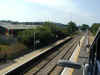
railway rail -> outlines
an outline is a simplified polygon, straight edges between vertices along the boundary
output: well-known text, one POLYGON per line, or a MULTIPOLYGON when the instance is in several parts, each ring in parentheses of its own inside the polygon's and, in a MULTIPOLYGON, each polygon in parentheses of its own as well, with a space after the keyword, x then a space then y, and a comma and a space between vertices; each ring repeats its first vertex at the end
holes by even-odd
POLYGON ((23 74, 26 75, 58 75, 62 72, 63 68, 61 67, 59 67, 56 65, 58 60, 61 59, 69 59, 72 54, 74 50, 74 49, 78 43, 80 38, 80 37, 73 39, 60 48, 58 48, 55 52, 51 52, 53 53, 51 54, 42 60, 39 60, 39 62, 37 61, 34 66, 33 64, 30 69, 28 70, 30 71, 24 71, 23 74))
POLYGON ((75 38, 69 41, 68 39, 66 42, 65 42, 59 45, 44 53, 40 55, 34 59, 26 63, 14 70, 6 74, 7 75, 15 75, 13 74, 20 75, 58 75, 62 72, 63 68, 61 67, 59 67, 56 65, 58 60, 61 59, 69 59, 72 54, 74 50, 74 49, 79 41, 82 35, 80 36, 73 37, 75 38))

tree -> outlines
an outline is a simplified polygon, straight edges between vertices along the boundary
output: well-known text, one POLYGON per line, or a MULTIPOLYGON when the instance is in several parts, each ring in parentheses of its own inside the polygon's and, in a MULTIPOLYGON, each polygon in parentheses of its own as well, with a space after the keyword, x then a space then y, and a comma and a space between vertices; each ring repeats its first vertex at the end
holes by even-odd
POLYGON ((71 34, 77 31, 78 29, 78 28, 75 23, 71 21, 71 22, 68 23, 67 28, 68 33, 71 34))
POLYGON ((95 35, 97 31, 100 26, 100 23, 94 23, 91 27, 91 29, 90 29, 93 34, 95 35))
POLYGON ((18 32, 18 33, 17 37, 19 41, 25 44, 30 46, 31 42, 32 42, 31 37, 35 36, 34 35, 34 31, 36 30, 33 29, 31 30, 26 30, 18 32))
POLYGON ((45 22, 44 25, 48 27, 49 29, 50 27, 51 32, 56 36, 54 37, 58 37, 53 39, 60 39, 65 37, 66 35, 67 37, 67 32, 66 28, 63 28, 51 22, 45 22))
POLYGON ((89 25, 85 24, 84 23, 81 27, 80 25, 80 29, 83 30, 89 29, 89 25))
POLYGON ((53 40, 54 42, 55 37, 54 39, 54 35, 51 30, 50 27, 44 25, 40 27, 38 27, 35 29, 30 30, 26 30, 19 32, 17 38, 18 36, 19 41, 25 44, 29 47, 33 46, 34 45, 34 41, 38 40, 40 41, 40 44, 38 45, 46 45, 52 42, 53 40), (34 39, 35 36, 35 40, 34 39), (34 34, 35 32, 35 35, 34 34))
POLYGON ((52 33, 56 34, 56 31, 58 27, 57 26, 57 25, 51 22, 46 22, 42 25, 48 28, 52 31, 52 33))
POLYGON ((67 33, 66 32, 65 28, 61 28, 57 26, 57 25, 50 22, 46 22, 41 26, 31 30, 27 30, 21 31, 19 32, 17 38, 18 36, 19 41, 20 41, 25 44, 29 47, 33 46, 35 41, 37 40, 39 40, 39 42, 40 42, 38 46, 44 46, 54 42, 58 39, 61 39, 65 37, 67 33), (34 39, 35 36, 35 40, 34 39), (35 32, 35 35, 34 34, 35 32))
POLYGON ((54 41, 55 40, 55 36, 54 33, 52 33, 51 29, 47 26, 41 26, 43 27, 38 27, 37 30, 38 37, 40 41, 43 45, 46 45, 54 41))

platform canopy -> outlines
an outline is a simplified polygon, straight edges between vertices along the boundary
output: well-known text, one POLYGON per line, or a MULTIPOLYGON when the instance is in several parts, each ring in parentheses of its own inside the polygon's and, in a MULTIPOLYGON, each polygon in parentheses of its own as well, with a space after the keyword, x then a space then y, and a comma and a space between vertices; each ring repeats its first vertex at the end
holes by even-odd
POLYGON ((28 25, 20 24, 16 24, 4 23, 0 23, 0 27, 2 27, 8 29, 16 29, 14 30, 21 29, 33 29, 39 26, 42 26, 40 25, 28 25))

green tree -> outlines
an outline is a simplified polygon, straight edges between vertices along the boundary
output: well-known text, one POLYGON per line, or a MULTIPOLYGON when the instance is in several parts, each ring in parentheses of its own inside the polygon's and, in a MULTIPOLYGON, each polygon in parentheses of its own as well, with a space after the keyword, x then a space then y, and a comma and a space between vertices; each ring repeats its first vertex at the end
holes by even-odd
POLYGON ((67 30, 69 34, 71 34, 75 33, 78 29, 77 25, 73 22, 72 21, 68 23, 67 26, 67 30))
POLYGON ((80 25, 80 29, 83 30, 89 29, 89 25, 85 24, 84 23, 81 27, 80 25))
POLYGON ((94 23, 91 27, 91 32, 95 35, 99 27, 100 27, 100 23, 94 23))
POLYGON ((35 36, 34 35, 34 31, 36 30, 33 29, 31 30, 27 30, 21 31, 19 32, 17 37, 19 41, 25 44, 30 44, 31 40, 32 42, 31 37, 35 36))
POLYGON ((54 42, 54 35, 51 30, 50 27, 49 27, 45 25, 44 25, 40 27, 35 28, 37 29, 27 30, 21 31, 18 33, 18 37, 19 41, 25 44, 29 47, 33 46, 34 45, 34 41, 38 40, 40 41, 40 44, 38 45, 46 45, 52 42, 53 40, 54 42), (35 32, 35 36, 34 34, 35 32), (35 40, 34 39, 35 37, 35 40))
POLYGON ((57 25, 51 22, 45 22, 43 26, 44 26, 48 28, 52 31, 52 33, 56 34, 57 28, 58 28, 57 25))
POLYGON ((28 46, 29 46, 29 47, 34 45, 34 41, 38 40, 40 41, 39 45, 37 46, 42 46, 47 45, 57 40, 58 39, 64 38, 66 36, 66 32, 65 28, 61 28, 55 24, 54 24, 51 22, 46 22, 41 26, 31 30, 27 30, 21 31, 18 33, 18 37, 19 41, 20 41, 28 46), (35 40, 34 39, 35 36, 35 40), (35 35, 34 34, 35 32, 35 35))
POLYGON ((53 39, 59 39, 63 38, 67 36, 67 32, 66 28, 61 28, 63 27, 58 26, 55 24, 51 22, 45 22, 44 25, 49 27, 51 31, 55 36, 56 37, 58 37, 53 39))
POLYGON ((54 41, 55 39, 54 40, 55 37, 54 32, 53 34, 49 26, 41 26, 43 27, 38 27, 37 30, 37 35, 39 36, 37 36, 41 43, 42 44, 44 45, 45 43, 45 45, 50 43, 54 41))

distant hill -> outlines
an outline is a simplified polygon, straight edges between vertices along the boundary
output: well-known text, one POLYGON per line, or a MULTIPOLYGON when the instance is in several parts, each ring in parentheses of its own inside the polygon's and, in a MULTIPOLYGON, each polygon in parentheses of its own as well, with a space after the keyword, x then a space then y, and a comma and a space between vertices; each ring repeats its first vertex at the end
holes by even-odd
POLYGON ((55 24, 60 27, 66 27, 67 25, 60 23, 56 23, 52 22, 55 24))

